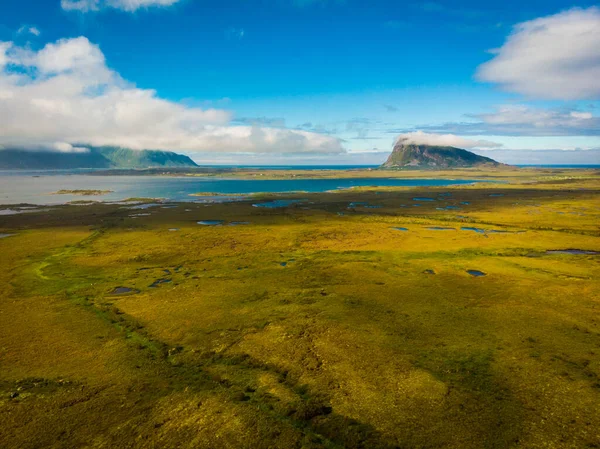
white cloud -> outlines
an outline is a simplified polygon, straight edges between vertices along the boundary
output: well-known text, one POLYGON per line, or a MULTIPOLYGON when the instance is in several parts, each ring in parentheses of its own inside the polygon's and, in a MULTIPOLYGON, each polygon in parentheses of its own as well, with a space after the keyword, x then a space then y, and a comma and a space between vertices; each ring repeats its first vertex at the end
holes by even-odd
POLYGON ((154 7, 165 7, 170 6, 181 0, 61 0, 61 5, 64 10, 84 12, 97 11, 104 8, 111 8, 118 9, 129 12, 133 12, 139 9, 154 7))
POLYGON ((30 56, 35 59, 25 60, 21 62, 28 62, 38 68, 41 72, 56 74, 69 71, 86 72, 100 69, 106 73, 109 71, 105 66, 105 58, 99 47, 90 43, 87 38, 83 37, 69 39, 63 39, 53 43, 48 44, 40 51, 30 56))
POLYGON ((31 34, 35 36, 40 36, 41 32, 40 31, 37 27, 34 26, 22 25, 17 32, 19 34, 27 34, 27 33, 31 34))
POLYGON ((228 27, 230 28, 227 28, 225 33, 228 38, 233 39, 243 39, 245 35, 246 34, 244 29, 242 28, 228 27))
POLYGON ((498 84, 505 90, 536 98, 573 100, 574 99, 600 99, 600 9, 596 7, 586 9, 573 9, 551 16, 536 19, 516 25, 512 33, 501 48, 494 51, 495 57, 478 68, 476 76, 479 80, 498 84))
POLYGON ((337 139, 310 132, 254 126, 230 126, 231 114, 224 110, 192 107, 159 98, 153 90, 137 88, 124 80, 106 65, 105 58, 99 47, 91 43, 84 36, 49 44, 37 52, 0 41, 0 146, 42 147, 59 151, 76 151, 80 148, 71 145, 111 145, 128 147, 134 149, 156 149, 193 152, 198 151, 265 153, 340 153, 344 151, 337 139))
POLYGON ((465 149, 480 148, 494 148, 501 147, 502 144, 484 140, 476 140, 464 138, 453 134, 441 134, 427 133, 420 131, 415 131, 402 134, 397 137, 396 144, 400 143, 422 145, 451 146, 465 149))
POLYGON ((491 158, 502 163, 519 165, 520 164, 536 164, 543 165, 560 164, 595 165, 600 164, 600 149, 591 149, 585 150, 581 149, 565 150, 559 150, 555 149, 549 150, 511 149, 504 150, 500 149, 498 150, 479 150, 473 151, 477 154, 491 158))
POLYGON ((8 146, 0 145, 0 151, 6 149, 18 149, 22 151, 39 152, 68 153, 86 153, 91 152, 89 148, 81 146, 82 147, 77 147, 65 142, 53 142, 51 143, 37 143, 29 144, 25 146, 18 146, 10 145, 8 146))
POLYGON ((8 58, 7 54, 8 50, 12 47, 12 42, 0 42, 0 69, 4 69, 3 68, 8 62, 8 58))
POLYGON ((587 120, 592 119, 594 115, 590 112, 586 112, 570 111, 569 116, 576 119, 587 120))
POLYGON ((600 117, 594 116, 592 112, 573 110, 568 108, 552 109, 535 108, 525 105, 507 105, 498 107, 494 112, 469 116, 477 122, 448 123, 440 125, 431 125, 420 128, 425 130, 438 133, 442 132, 466 135, 536 136, 600 136, 600 117))
MULTIPOLYGON (((522 105, 500 106, 494 113, 476 115, 489 125, 511 125, 526 126, 544 132, 555 131, 561 129, 582 129, 591 127, 594 120, 592 113, 575 111, 550 109, 537 109, 522 105)), ((595 126, 598 126, 597 119, 595 126)))

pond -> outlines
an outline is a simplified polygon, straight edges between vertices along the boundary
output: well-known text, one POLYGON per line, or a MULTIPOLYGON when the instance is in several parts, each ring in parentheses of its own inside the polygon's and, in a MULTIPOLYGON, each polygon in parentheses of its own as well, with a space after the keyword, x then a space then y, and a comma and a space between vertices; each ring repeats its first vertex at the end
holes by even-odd
POLYGON ((172 280, 171 279, 161 278, 163 279, 158 279, 153 282, 149 287, 154 288, 158 287, 159 285, 172 282, 172 280))
POLYGON ((562 250, 550 250, 546 251, 546 254, 560 254, 581 255, 599 255, 600 251, 589 250, 573 249, 566 249, 562 250))
POLYGON ((17 208, 15 209, 4 209, 0 210, 0 216, 7 216, 20 214, 27 213, 43 212, 50 211, 50 209, 30 208, 17 208))
POLYGON ((207 226, 219 226, 223 224, 225 222, 222 220, 200 220, 202 221, 198 221, 197 224, 207 226))
POLYGON ((140 293, 140 291, 136 289, 128 287, 115 287, 109 294, 115 296, 120 295, 124 295, 135 294, 140 293))
POLYGON ((461 230, 466 231, 472 231, 478 233, 485 234, 486 231, 485 230, 481 228, 471 227, 461 227, 461 230))

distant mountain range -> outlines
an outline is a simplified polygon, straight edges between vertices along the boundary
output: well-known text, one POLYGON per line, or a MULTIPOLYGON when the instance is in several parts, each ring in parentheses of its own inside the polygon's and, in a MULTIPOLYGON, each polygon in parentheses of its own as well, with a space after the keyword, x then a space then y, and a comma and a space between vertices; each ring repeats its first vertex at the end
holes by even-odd
POLYGON ((399 141, 394 147, 392 152, 385 163, 380 167, 385 168, 425 168, 432 169, 478 167, 494 167, 504 165, 490 158, 478 155, 466 150, 447 146, 439 146, 408 143, 405 141, 399 141))
POLYGON ((187 156, 167 151, 143 150, 134 150, 117 147, 91 147, 87 153, 67 153, 44 151, 34 151, 19 149, 0 149, 0 169, 65 169, 88 168, 102 168, 106 169, 115 168, 132 169, 162 167, 197 167, 196 163, 187 156))

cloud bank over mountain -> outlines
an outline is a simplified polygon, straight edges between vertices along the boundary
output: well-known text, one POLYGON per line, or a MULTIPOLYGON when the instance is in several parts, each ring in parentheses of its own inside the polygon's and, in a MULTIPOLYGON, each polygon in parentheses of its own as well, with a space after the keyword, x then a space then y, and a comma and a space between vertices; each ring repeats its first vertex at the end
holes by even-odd
POLYGON ((154 90, 137 88, 107 66, 106 59, 100 48, 83 36, 50 43, 37 51, 8 42, 0 42, 0 147, 44 147, 50 150, 76 148, 79 152, 82 145, 111 145, 139 149, 152 149, 193 152, 198 151, 244 153, 340 153, 344 151, 338 139, 306 131, 254 126, 230 126, 232 115, 227 110, 191 107, 159 97, 154 90))
POLYGON ((400 134, 397 138, 395 143, 401 143, 422 145, 445 146, 457 147, 462 149, 483 148, 497 148, 502 146, 501 144, 485 140, 476 140, 464 138, 453 134, 440 134, 428 133, 421 131, 416 131, 400 134))

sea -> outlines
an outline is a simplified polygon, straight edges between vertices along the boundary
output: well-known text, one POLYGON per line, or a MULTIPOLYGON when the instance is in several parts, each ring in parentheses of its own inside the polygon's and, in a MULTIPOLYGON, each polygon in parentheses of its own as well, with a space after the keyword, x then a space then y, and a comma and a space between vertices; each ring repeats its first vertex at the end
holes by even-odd
POLYGON ((323 192, 358 187, 373 186, 377 187, 400 186, 406 187, 462 185, 483 182, 475 179, 404 179, 394 178, 304 179, 264 180, 205 177, 143 176, 112 175, 102 176, 91 176, 83 173, 45 172, 17 172, 6 173, 0 172, 0 205, 28 203, 39 205, 54 205, 82 199, 102 201, 120 201, 131 198, 154 198, 169 201, 204 201, 208 198, 219 201, 226 200, 227 195, 246 195, 258 193, 323 192), (111 190, 111 193, 100 196, 56 195, 51 193, 61 190, 111 190), (210 192, 225 196, 200 198, 192 194, 210 192))
MULTIPOLYGON (((367 186, 376 187, 417 187, 462 185, 485 181, 474 179, 421 179, 379 178, 287 179, 283 180, 239 179, 222 177, 180 176, 142 176, 114 175, 90 176, 92 169, 78 169, 76 170, 0 170, 0 205, 19 204, 24 203, 40 205, 63 204, 67 202, 85 199, 100 201, 120 201, 131 198, 154 198, 169 201, 206 201, 207 198, 213 201, 227 200, 227 195, 246 195, 257 193, 321 192, 367 186), (107 195, 83 197, 78 195, 52 195, 59 190, 84 190, 109 190, 113 191, 107 195), (220 195, 202 199, 192 195, 201 192, 210 192, 220 195)), ((212 168, 276 170, 343 170, 376 168, 377 166, 363 165, 281 166, 230 166, 220 165, 212 168)), ((547 168, 600 168, 600 165, 572 166, 543 166, 547 168)))

